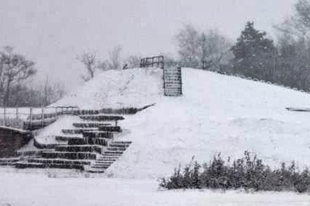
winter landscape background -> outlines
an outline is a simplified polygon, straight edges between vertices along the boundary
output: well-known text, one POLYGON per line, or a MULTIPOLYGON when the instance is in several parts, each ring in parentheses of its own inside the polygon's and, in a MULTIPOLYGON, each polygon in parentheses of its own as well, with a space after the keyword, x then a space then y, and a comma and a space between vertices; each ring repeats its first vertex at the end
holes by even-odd
MULTIPOLYGON (((30 107, 37 114, 45 110, 68 106, 85 110, 99 110, 105 108, 145 108, 134 114, 123 114, 124 120, 117 123, 123 130, 114 137, 119 141, 132 143, 121 156, 101 174, 96 174, 73 170, 59 169, 19 169, 0 166, 0 205, 192 205, 310 205, 309 191, 310 179, 309 169, 310 142, 309 138, 310 46, 309 36, 310 26, 310 0, 274 1, 198 1, 194 3, 187 1, 151 2, 136 0, 131 2, 81 1, 54 2, 48 1, 31 1, 27 2, 0 0, 0 25, 3 31, 0 35, 0 117, 27 120, 30 107), (178 167, 186 167, 193 159, 201 164, 211 162, 215 155, 221 154, 221 158, 235 160, 243 156, 245 151, 257 156, 272 169, 280 169, 282 163, 289 165, 293 160, 297 171, 304 171, 305 194, 299 194, 294 187, 284 191, 264 192, 243 188, 235 190, 209 189, 167 190, 159 185, 162 178, 169 178, 178 167), (165 68, 182 67, 182 97, 164 97, 164 73, 161 67, 140 68, 140 58, 162 54, 165 58, 165 68), (299 109, 304 112, 289 111, 299 109)), ((63 135, 63 129, 74 129, 74 124, 80 121, 79 116, 63 115, 51 124, 35 132, 35 137, 18 152, 41 151, 34 142, 44 145, 58 144, 57 136, 63 135)))

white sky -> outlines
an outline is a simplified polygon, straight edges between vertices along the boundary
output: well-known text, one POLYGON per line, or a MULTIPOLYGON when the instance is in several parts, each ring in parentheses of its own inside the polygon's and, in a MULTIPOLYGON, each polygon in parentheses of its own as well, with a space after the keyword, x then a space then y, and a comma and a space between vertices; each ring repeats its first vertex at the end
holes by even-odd
POLYGON ((191 23, 202 29, 209 29, 216 28, 224 34, 234 40, 238 37, 240 32, 244 27, 246 21, 250 20, 255 22, 257 29, 264 30, 274 36, 273 25, 281 22, 283 18, 292 12, 292 7, 296 0, 0 0, 0 47, 8 45, 16 47, 16 51, 35 61, 41 78, 47 75, 51 78, 66 82, 66 84, 70 89, 80 81, 79 75, 84 71, 82 65, 76 60, 76 56, 84 51, 96 50, 99 57, 103 59, 107 57, 109 51, 116 45, 121 45, 125 55, 132 54, 139 54, 143 56, 155 55, 160 52, 167 53, 175 53, 175 43, 172 38, 184 23, 191 23))

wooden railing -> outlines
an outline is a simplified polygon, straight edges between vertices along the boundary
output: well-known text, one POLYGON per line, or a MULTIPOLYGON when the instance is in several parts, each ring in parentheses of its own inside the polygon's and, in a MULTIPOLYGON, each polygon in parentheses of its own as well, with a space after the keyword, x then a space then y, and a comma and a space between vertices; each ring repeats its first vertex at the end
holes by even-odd
POLYGON ((159 67, 163 69, 164 69, 164 56, 152 56, 154 57, 149 57, 141 59, 140 63, 140 67, 142 68, 153 67, 159 67))

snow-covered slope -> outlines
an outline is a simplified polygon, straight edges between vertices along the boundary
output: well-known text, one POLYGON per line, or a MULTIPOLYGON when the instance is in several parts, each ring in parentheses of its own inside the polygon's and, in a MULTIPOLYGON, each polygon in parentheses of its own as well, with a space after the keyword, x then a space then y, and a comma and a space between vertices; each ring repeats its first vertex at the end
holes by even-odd
POLYGON ((107 174, 118 177, 132 177, 139 178, 167 176, 180 164, 184 165, 190 161, 193 155, 199 162, 208 161, 216 154, 220 152, 224 158, 228 156, 234 158, 242 156, 245 150, 251 151, 270 164, 276 166, 283 161, 297 161, 300 166, 310 165, 309 159, 310 155, 310 113, 298 113, 286 111, 285 106, 310 107, 310 95, 285 88, 199 70, 184 68, 183 73, 184 95, 180 97, 162 97, 162 82, 161 71, 157 69, 137 69, 121 72, 111 71, 90 82, 80 89, 79 92, 64 99, 57 103, 62 105, 75 103, 82 107, 95 108, 107 105, 112 107, 129 106, 143 106, 150 103, 156 103, 156 105, 133 116, 128 116, 120 125, 125 129, 130 130, 129 134, 124 135, 121 139, 134 141, 120 159, 108 169, 107 174))
POLYGON ((83 109, 119 108, 124 107, 142 107, 153 103, 163 93, 162 70, 158 68, 151 68, 145 69, 138 68, 134 69, 130 69, 121 71, 115 70, 106 71, 101 73, 93 79, 77 89, 73 92, 51 106, 77 106, 83 109))
POLYGON ((229 156, 233 158, 241 157, 244 151, 248 150, 262 158, 271 165, 278 166, 280 162, 296 160, 300 166, 310 165, 309 159, 310 155, 310 123, 310 113, 297 113, 285 111, 285 107, 290 106, 310 107, 310 95, 285 88, 223 75, 191 69, 183 69, 184 96, 177 98, 167 97, 157 102, 156 106, 151 108, 125 120, 122 126, 130 130, 131 134, 122 138, 132 140, 133 142, 121 159, 109 168, 108 173, 118 177, 133 177, 140 178, 165 176, 173 172, 174 168, 181 164, 189 163, 193 155, 199 162, 208 161, 217 153, 221 152, 223 157, 229 156))

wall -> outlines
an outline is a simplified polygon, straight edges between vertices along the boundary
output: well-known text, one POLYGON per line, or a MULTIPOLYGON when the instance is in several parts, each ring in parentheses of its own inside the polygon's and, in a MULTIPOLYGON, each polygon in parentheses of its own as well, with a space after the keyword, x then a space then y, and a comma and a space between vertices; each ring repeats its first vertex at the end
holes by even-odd
POLYGON ((32 137, 32 134, 29 132, 12 128, 0 126, 0 158, 3 157, 9 157, 14 156, 16 150, 20 148, 28 143, 32 137))

